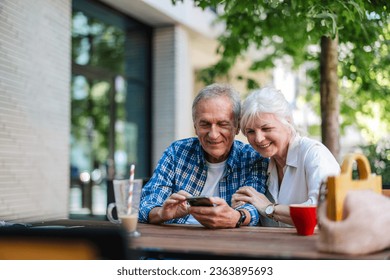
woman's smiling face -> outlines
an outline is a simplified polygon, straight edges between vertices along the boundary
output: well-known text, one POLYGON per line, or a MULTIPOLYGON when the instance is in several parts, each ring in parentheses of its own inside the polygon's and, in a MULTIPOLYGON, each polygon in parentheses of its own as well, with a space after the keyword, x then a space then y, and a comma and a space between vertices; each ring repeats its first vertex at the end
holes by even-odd
POLYGON ((245 134, 251 146, 263 156, 268 157, 278 156, 286 159, 287 155, 288 146, 292 135, 291 129, 282 123, 274 114, 270 113, 260 113, 249 122, 248 123, 245 129, 245 134))

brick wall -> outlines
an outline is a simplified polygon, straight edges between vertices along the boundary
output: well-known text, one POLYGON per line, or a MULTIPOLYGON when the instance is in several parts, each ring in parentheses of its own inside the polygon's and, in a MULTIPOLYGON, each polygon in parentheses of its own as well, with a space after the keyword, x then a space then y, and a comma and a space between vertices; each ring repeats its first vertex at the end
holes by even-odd
POLYGON ((68 213, 70 109, 70 56, 71 0, 0 0, 0 220, 17 221, 34 221, 67 217, 68 213))

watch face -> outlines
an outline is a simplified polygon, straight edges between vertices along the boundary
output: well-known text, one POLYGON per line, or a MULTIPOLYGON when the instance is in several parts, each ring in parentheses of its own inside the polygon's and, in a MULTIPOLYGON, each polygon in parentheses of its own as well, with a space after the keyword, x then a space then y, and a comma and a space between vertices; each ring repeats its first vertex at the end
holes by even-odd
POLYGON ((268 205, 265 210, 266 215, 270 215, 274 212, 273 205, 268 205))

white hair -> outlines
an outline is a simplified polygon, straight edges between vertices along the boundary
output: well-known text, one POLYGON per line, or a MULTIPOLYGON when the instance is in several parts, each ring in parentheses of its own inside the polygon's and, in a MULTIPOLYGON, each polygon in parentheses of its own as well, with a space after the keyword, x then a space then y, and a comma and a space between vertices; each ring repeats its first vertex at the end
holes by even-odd
POLYGON ((296 132, 292 112, 290 105, 283 95, 281 91, 274 89, 276 88, 266 87, 253 91, 244 101, 242 107, 241 123, 240 123, 242 133, 245 135, 245 131, 247 126, 251 123, 262 113, 269 113, 274 114, 277 119, 283 124, 287 126, 291 131, 294 135, 296 132))
POLYGON ((221 84, 215 83, 210 85, 209 85, 202 89, 195 98, 193 102, 192 109, 192 113, 193 121, 195 124, 198 103, 202 100, 226 96, 231 101, 234 118, 234 123, 237 127, 239 125, 241 112, 241 101, 239 93, 230 85, 226 84, 221 84))

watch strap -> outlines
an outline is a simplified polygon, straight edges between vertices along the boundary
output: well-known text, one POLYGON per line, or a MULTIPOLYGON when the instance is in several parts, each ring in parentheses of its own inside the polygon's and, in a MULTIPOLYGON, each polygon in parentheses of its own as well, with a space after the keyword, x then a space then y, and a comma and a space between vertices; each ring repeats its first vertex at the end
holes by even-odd
POLYGON ((238 221, 237 222, 235 227, 238 228, 240 227, 242 223, 246 220, 246 215, 244 211, 240 209, 235 209, 240 213, 240 217, 238 221))

